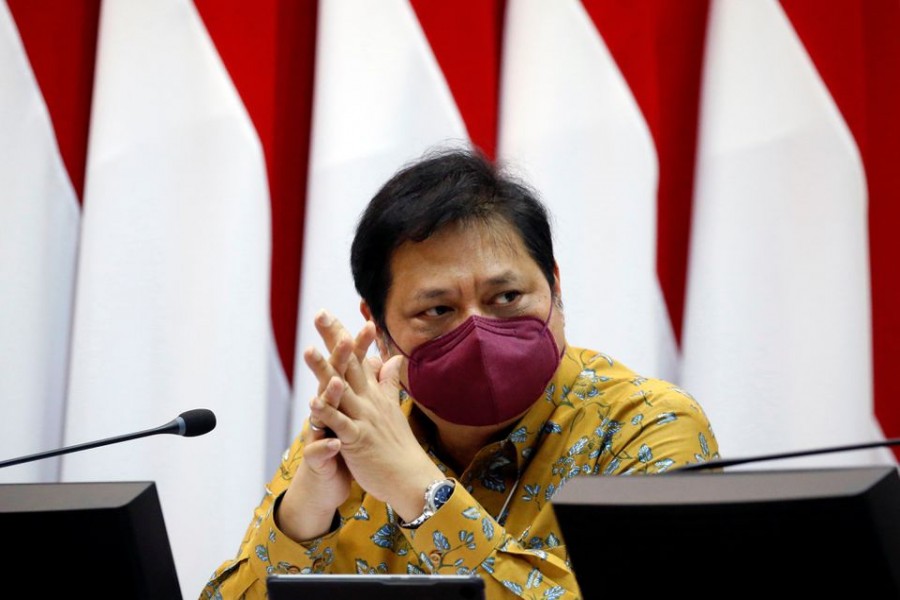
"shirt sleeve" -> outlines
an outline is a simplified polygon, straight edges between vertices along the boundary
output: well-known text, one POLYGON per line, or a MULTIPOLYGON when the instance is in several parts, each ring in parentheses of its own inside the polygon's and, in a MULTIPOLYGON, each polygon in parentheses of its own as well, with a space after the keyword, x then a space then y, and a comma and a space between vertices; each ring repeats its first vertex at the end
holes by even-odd
POLYGON ((718 444, 707 416, 693 397, 679 387, 662 380, 640 378, 624 384, 633 388, 617 403, 601 426, 604 442, 598 465, 602 467, 601 475, 625 475, 662 473, 689 464, 709 461, 719 457, 718 444))
POLYGON ((265 576, 260 577, 260 562, 267 559, 270 548, 274 549, 289 540, 281 540, 281 536, 272 535, 270 541, 268 533, 275 529, 273 509, 276 498, 268 486, 265 496, 254 512, 254 517, 240 545, 237 556, 233 559, 225 561, 214 571, 213 575, 200 594, 200 599, 227 599, 262 600, 267 597, 265 582, 265 576), (262 555, 256 555, 255 560, 251 560, 254 548, 262 548, 262 555))
POLYGON ((554 454, 559 458, 552 468, 564 473, 563 480, 582 475, 622 475, 663 473, 688 464, 706 462, 719 458, 719 449, 710 421, 698 401, 681 387, 662 379, 644 377, 606 355, 591 350, 568 348, 564 365, 567 369, 555 384, 552 399, 558 408, 547 425, 565 446, 544 448, 542 452, 554 454))
MULTIPOLYGON (((402 529, 403 533, 418 555, 419 563, 435 574, 480 574, 485 581, 486 596, 491 598, 512 597, 574 600, 579 597, 577 584, 566 555, 564 545, 553 543, 555 538, 550 534, 550 544, 540 549, 524 548, 490 515, 483 511, 479 504, 465 488, 457 484, 451 497, 432 517, 416 529, 402 529)), ((529 534, 543 537, 542 532, 559 531, 551 506, 547 503, 532 525, 529 534)))
POLYGON ((296 542, 280 531, 274 517, 276 509, 296 470, 297 464, 302 458, 303 435, 297 437, 283 457, 277 472, 267 486, 263 499, 255 509, 253 519, 248 527, 235 558, 224 562, 218 567, 200 594, 200 599, 220 599, 263 600, 267 598, 266 579, 270 573, 305 573, 326 571, 333 559, 337 532, 335 527, 325 536, 301 543, 296 542))

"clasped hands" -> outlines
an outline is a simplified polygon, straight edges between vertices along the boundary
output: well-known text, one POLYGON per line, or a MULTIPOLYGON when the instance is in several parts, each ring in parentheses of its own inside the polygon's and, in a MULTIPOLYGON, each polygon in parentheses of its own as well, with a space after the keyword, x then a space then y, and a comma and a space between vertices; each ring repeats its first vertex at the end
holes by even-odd
POLYGON ((295 541, 308 540, 328 532, 336 510, 348 498, 351 478, 370 495, 389 504, 401 518, 411 520, 421 513, 424 504, 423 493, 430 482, 444 476, 419 445, 399 404, 401 356, 396 355, 383 362, 379 356, 366 356, 376 336, 376 326, 369 320, 354 338, 336 318, 321 310, 313 322, 330 354, 327 358, 314 347, 304 351, 304 361, 318 382, 318 392, 310 402, 310 423, 315 422, 319 428, 307 427, 304 436, 304 453, 276 516, 279 528, 295 541), (325 427, 333 432, 334 437, 326 437, 325 427))

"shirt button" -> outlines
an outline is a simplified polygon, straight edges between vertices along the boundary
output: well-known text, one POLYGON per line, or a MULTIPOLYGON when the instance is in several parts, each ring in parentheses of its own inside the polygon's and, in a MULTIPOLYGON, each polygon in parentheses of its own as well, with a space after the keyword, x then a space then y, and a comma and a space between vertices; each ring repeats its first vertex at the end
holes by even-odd
POLYGON ((429 554, 429 558, 432 563, 436 567, 440 564, 442 556, 440 552, 436 550, 432 550, 429 554))
POLYGON ((321 559, 316 559, 313 561, 312 568, 313 572, 317 572, 321 570, 323 566, 323 560, 321 559))

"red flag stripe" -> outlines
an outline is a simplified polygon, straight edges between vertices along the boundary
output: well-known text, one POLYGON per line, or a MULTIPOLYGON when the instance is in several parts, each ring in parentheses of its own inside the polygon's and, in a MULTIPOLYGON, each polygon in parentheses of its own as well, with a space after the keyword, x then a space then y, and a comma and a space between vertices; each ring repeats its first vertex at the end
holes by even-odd
POLYGON ((274 333, 284 371, 290 382, 294 366, 305 201, 308 170, 317 7, 317 1, 267 0, 250 5, 239 0, 196 0, 196 6, 242 99, 259 136, 265 154, 271 202, 272 243, 271 282, 271 311, 274 333))
POLYGON ((60 152, 79 201, 83 198, 87 149, 100 5, 100 0, 74 0, 62 3, 30 0, 8 0, 8 5, 15 21, 49 112, 60 152))
POLYGON ((412 0, 413 7, 452 92, 473 143, 491 157, 495 157, 497 136, 500 55, 501 55, 504 0, 465 0, 453 3, 412 0))
MULTIPOLYGON (((900 116, 896 113, 900 102, 900 38, 896 34, 900 26, 900 4, 892 0, 836 0, 824 12, 817 4, 798 0, 782 0, 782 6, 841 112, 860 150, 867 181, 870 260, 875 413, 886 436, 900 437, 900 403, 893 397, 892 372, 900 356, 900 284, 896 274, 896 265, 900 255, 900 241, 896 234, 900 218, 900 172, 895 168, 900 160, 900 116)), ((894 448, 895 453, 900 459, 900 450, 894 448)))
POLYGON ((708 5, 706 1, 687 3, 665 0, 656 0, 635 4, 612 0, 583 0, 583 4, 623 74, 646 120, 655 144, 659 165, 657 228, 657 271, 676 341, 681 339, 691 218, 700 88, 708 5))

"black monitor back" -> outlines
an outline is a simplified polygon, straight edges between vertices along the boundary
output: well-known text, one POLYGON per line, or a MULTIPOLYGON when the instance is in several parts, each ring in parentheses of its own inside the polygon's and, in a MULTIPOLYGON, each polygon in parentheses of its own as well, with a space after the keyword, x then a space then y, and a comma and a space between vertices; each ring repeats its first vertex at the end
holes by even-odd
POLYGON ((0 530, 5 536, 0 553, 0 567, 8 582, 18 579, 28 588, 27 597, 49 597, 57 594, 98 598, 137 599, 182 599, 175 566, 155 483, 151 482, 93 482, 89 483, 0 484, 0 530))
POLYGON ((762 594, 766 597, 821 597, 900 598, 900 477, 895 466, 805 470, 673 473, 649 476, 579 477, 567 482, 552 502, 585 600, 628 594, 651 598, 685 594, 706 597, 762 594))

